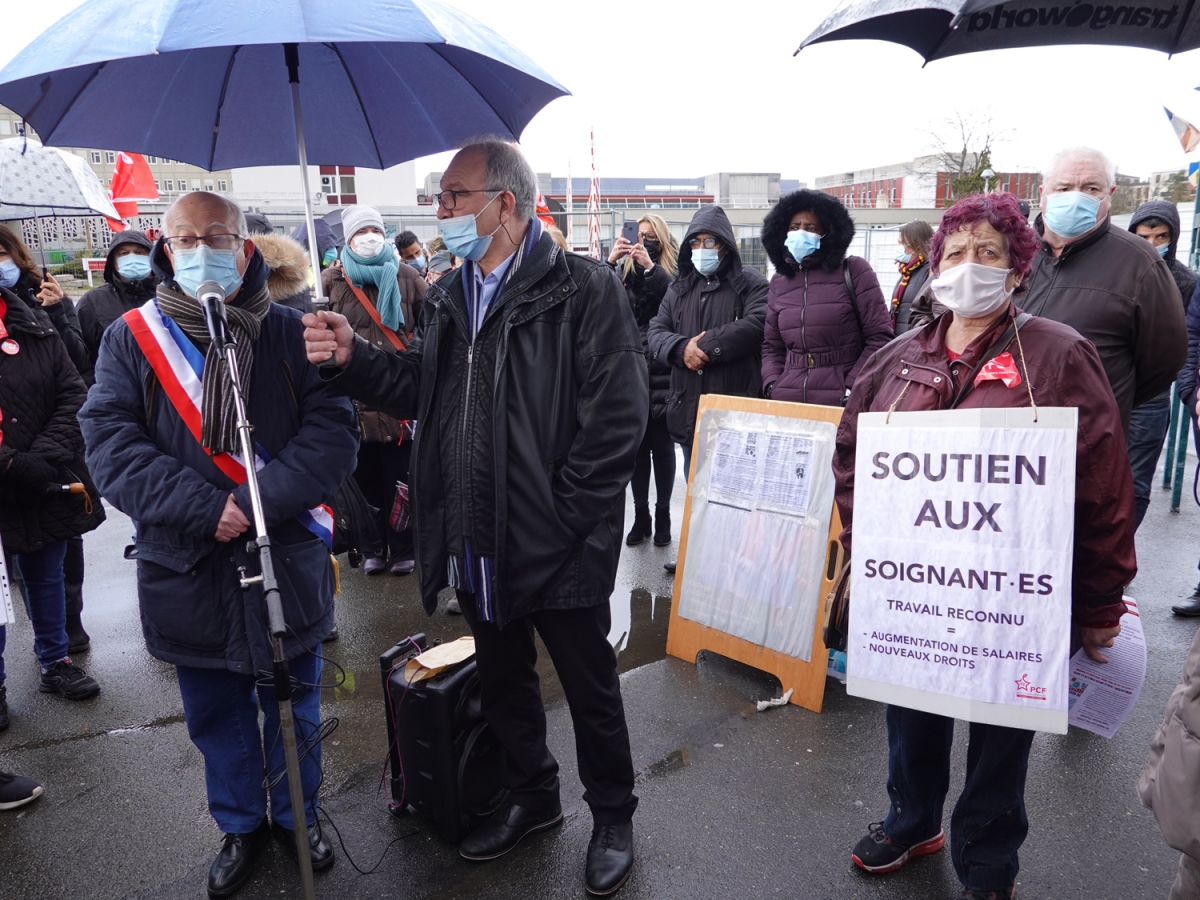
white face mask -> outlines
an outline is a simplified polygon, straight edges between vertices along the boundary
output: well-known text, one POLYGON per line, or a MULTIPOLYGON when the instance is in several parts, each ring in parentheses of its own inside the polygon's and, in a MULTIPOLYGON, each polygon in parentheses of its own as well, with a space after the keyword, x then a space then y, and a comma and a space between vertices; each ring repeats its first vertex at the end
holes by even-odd
POLYGON ((974 263, 965 263, 945 270, 930 283, 935 299, 955 314, 969 319, 982 318, 1002 309, 1012 292, 1007 286, 1007 279, 1011 270, 974 263))
POLYGON ((351 242, 351 247, 358 256, 365 258, 374 258, 382 249, 386 240, 382 236, 372 232, 364 232, 355 236, 351 242))

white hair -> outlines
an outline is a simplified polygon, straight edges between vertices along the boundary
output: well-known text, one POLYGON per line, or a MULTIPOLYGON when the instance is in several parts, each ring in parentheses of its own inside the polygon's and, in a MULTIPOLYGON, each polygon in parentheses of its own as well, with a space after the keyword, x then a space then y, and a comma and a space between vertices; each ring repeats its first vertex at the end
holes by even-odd
POLYGON ((1116 183, 1116 165, 1107 155, 1097 149, 1081 146, 1059 150, 1052 158, 1044 171, 1043 182, 1050 182, 1053 176, 1060 168, 1069 163, 1084 161, 1098 163, 1103 169, 1107 179, 1107 187, 1112 188, 1116 183))

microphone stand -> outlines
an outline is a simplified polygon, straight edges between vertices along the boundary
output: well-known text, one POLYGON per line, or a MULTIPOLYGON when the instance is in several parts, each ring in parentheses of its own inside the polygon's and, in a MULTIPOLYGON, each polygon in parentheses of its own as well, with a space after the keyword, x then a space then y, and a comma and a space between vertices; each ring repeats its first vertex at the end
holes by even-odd
POLYGON ((247 590, 254 585, 261 585, 267 610, 273 657, 273 682, 277 700, 293 819, 293 828, 305 900, 314 900, 315 892, 296 737, 295 722, 291 697, 291 680, 283 643, 287 631, 273 562, 271 541, 266 525, 261 494, 254 463, 256 456, 237 364, 236 345, 224 327, 224 292, 220 288, 221 312, 214 315, 210 304, 201 299, 219 356, 231 376, 237 419, 236 425, 246 469, 256 538, 248 543, 247 551, 259 558, 261 574, 247 577, 244 567, 239 567, 241 588, 247 590))

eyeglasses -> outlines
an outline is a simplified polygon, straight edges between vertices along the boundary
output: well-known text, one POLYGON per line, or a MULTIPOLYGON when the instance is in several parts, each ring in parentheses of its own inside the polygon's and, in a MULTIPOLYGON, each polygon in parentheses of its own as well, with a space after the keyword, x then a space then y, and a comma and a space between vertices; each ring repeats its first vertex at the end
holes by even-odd
POLYGON ((638 237, 639 241, 643 243, 650 242, 658 243, 657 235, 653 232, 639 232, 638 237))
POLYGON ((164 238, 164 243, 174 252, 195 250, 200 242, 215 250, 238 250, 245 243, 245 239, 237 234, 223 233, 204 236, 176 236, 164 238))
POLYGON ((492 189, 469 190, 446 190, 432 194, 433 198, 437 204, 448 211, 452 211, 456 208, 458 197, 465 195, 476 193, 497 193, 506 189, 501 188, 490 188, 492 189))
POLYGON ((714 238, 710 237, 702 240, 698 238, 694 238, 689 241, 690 248, 694 250, 702 248, 707 249, 714 249, 722 246, 721 242, 714 238))

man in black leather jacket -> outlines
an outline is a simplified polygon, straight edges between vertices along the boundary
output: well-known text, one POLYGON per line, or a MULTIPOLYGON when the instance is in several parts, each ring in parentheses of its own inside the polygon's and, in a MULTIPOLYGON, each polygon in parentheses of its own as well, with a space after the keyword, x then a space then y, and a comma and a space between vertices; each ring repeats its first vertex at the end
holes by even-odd
POLYGON ((433 614, 441 588, 453 586, 475 638, 485 717, 506 750, 509 804, 465 838, 460 853, 470 860, 491 860, 509 851, 526 835, 561 822, 557 763, 545 745, 546 721, 535 666, 535 629, 549 649, 573 714, 580 774, 595 825, 585 873, 589 892, 605 895, 619 888, 632 868, 633 768, 613 649, 607 639, 627 487, 648 415, 647 373, 640 334, 619 280, 608 265, 560 250, 535 218, 536 178, 519 151, 503 141, 484 140, 460 150, 442 177, 438 211, 448 249, 466 263, 428 290, 422 322, 405 354, 385 354, 355 336, 342 316, 327 312, 305 317, 310 362, 335 361, 325 377, 356 400, 401 419, 418 420, 411 468, 416 568, 427 613, 433 614))

